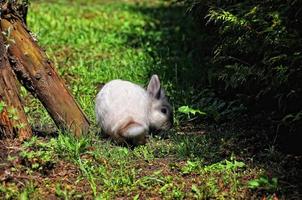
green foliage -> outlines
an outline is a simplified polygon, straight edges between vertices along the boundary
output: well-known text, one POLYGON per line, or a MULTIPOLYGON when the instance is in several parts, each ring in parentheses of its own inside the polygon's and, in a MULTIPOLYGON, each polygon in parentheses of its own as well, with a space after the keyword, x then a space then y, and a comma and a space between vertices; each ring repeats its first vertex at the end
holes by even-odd
POLYGON ((206 112, 208 118, 213 119, 217 122, 226 121, 226 120, 231 121, 238 119, 241 116, 246 112, 247 108, 240 100, 236 99, 227 101, 221 97, 218 97, 217 92, 216 92, 212 89, 203 89, 201 93, 200 91, 200 96, 198 104, 199 105, 203 107, 204 112, 206 112))
POLYGON ((18 113, 16 108, 12 107, 9 107, 8 110, 8 115, 11 120, 15 121, 19 119, 18 113))
POLYGON ((198 114, 202 115, 206 115, 206 113, 199 110, 200 109, 195 109, 191 108, 188 106, 182 106, 178 108, 178 112, 185 114, 189 117, 187 118, 190 118, 190 114, 194 115, 198 114))
POLYGON ((55 143, 56 145, 56 150, 58 151, 61 156, 66 157, 74 161, 76 161, 81 155, 90 145, 90 143, 91 139, 88 137, 84 137, 76 138, 70 134, 59 134, 59 136, 57 139, 55 143))
POLYGON ((178 135, 173 137, 176 142, 177 146, 176 145, 176 150, 180 157, 194 157, 197 155, 202 155, 206 149, 202 148, 203 147, 205 146, 206 140, 204 137, 192 137, 178 136, 178 135))
POLYGON ((248 183, 248 187, 252 189, 261 189, 271 191, 276 191, 278 186, 278 183, 277 178, 273 178, 271 179, 266 176, 262 176, 256 179, 250 180, 248 183))
POLYGON ((237 161, 232 158, 231 161, 225 160, 221 162, 213 164, 204 168, 205 171, 215 171, 230 170, 234 171, 241 168, 245 167, 245 164, 242 162, 237 161))
POLYGON ((195 109, 191 108, 188 106, 182 106, 177 109, 177 113, 175 118, 176 118, 175 123, 175 124, 179 125, 179 122, 186 119, 187 120, 191 120, 195 119, 199 116, 207 115, 206 114, 206 113, 199 110, 200 109, 195 109), (179 112, 180 114, 181 115, 177 115, 179 112))
MULTIPOLYGON (((212 43, 210 36, 215 36, 215 41, 220 42, 215 34, 194 32, 192 20, 183 19, 183 6, 171 4, 167 1, 125 1, 121 2, 113 1, 79 0, 75 1, 62 0, 58 1, 32 1, 28 19, 30 30, 34 31, 43 47, 47 48, 47 52, 78 101, 90 118, 94 121, 93 107, 97 86, 115 78, 122 78, 145 84, 152 73, 159 73, 164 84, 167 93, 176 108, 186 105, 176 112, 177 117, 191 120, 198 116, 213 118, 218 121, 222 119, 231 120, 246 111, 246 104, 238 99, 227 97, 220 91, 231 90, 249 82, 244 79, 254 73, 242 62, 235 65, 230 62, 221 75, 217 75, 221 57, 219 51, 216 52, 218 61, 212 64, 204 49, 209 50, 210 44, 204 45, 200 51, 191 49, 192 37, 199 37, 212 43), (197 63, 193 63, 193 56, 200 52, 204 54, 197 63), (200 87, 203 83, 217 86, 219 90, 212 87, 205 89, 200 87), (206 63, 201 68, 198 63, 206 63), (203 73, 207 77, 200 77, 203 73)), ((274 169, 271 159, 262 159, 268 162, 264 167, 256 164, 257 155, 246 155, 249 148, 254 149, 254 142, 250 148, 247 144, 252 138, 244 139, 237 129, 233 133, 214 131, 203 131, 203 127, 196 123, 192 131, 182 127, 170 131, 165 139, 151 136, 146 145, 133 148, 117 146, 93 134, 76 138, 64 133, 50 139, 35 137, 25 142, 19 147, 9 147, 9 152, 18 151, 7 158, 11 168, 7 167, 5 175, 11 175, 0 183, 0 196, 7 199, 38 199, 54 193, 60 199, 117 199, 121 198, 138 199, 250 199, 251 195, 257 195, 257 191, 249 188, 248 181, 265 173, 274 169), (24 184, 27 180, 34 181, 34 186, 24 184), (182 128, 181 132, 175 131, 182 128)), ((213 16, 209 25, 218 24, 225 19, 225 32, 230 32, 249 25, 249 21, 228 10, 216 10, 213 6, 213 16), (219 15, 226 15, 219 19, 219 15)), ((30 118, 30 122, 35 125, 43 125, 51 123, 46 111, 34 100, 30 99, 29 93, 20 90, 30 109, 25 109, 30 118)), ((286 75, 287 69, 280 65, 277 71, 286 75)), ((279 154, 271 154, 271 158, 279 157, 279 154)), ((274 16, 277 24, 279 16, 274 16)), ((278 79, 286 81, 281 75, 278 79)), ((227 59, 236 60, 235 56, 227 59)), ((267 153, 261 156, 267 158, 267 153)), ((274 190, 266 192, 272 194, 274 190)), ((292 116, 288 116, 291 122, 292 116)), ((253 12, 258 12, 256 8, 253 12)))
POLYGON ((199 21, 203 27, 202 31, 204 31, 212 37, 207 37, 201 36, 203 40, 202 45, 204 46, 210 43, 212 47, 209 51, 207 62, 209 63, 209 67, 204 74, 208 79, 207 87, 213 89, 225 102, 235 101, 247 108, 250 114, 262 115, 262 119, 267 118, 271 119, 275 126, 287 126, 292 131, 298 131, 299 126, 301 126, 301 119, 292 116, 298 116, 302 106, 302 81, 302 72, 301 67, 302 62, 301 19, 300 9, 301 5, 300 1, 269 1, 213 1, 191 0, 180 0, 187 5, 188 9, 199 21))
POLYGON ((32 181, 29 181, 22 190, 19 189, 17 184, 14 184, 14 183, 6 185, 7 186, 0 185, 0 194, 3 193, 6 195, 2 196, 4 199, 15 199, 26 200, 30 199, 30 195, 32 195, 35 191, 36 193, 36 188, 33 183, 32 181))
POLYGON ((28 141, 26 141, 23 145, 23 149, 20 153, 20 157, 22 158, 25 165, 29 167, 30 170, 36 171, 36 170, 40 171, 44 171, 49 169, 52 168, 56 161, 57 157, 57 156, 54 151, 54 144, 53 139, 50 143, 45 143, 37 139, 37 137, 33 137, 28 141))
POLYGON ((0 113, 3 111, 6 105, 5 104, 3 101, 0 101, 0 113))
POLYGON ((57 184, 55 190, 57 196, 65 200, 68 200, 70 198, 68 194, 68 191, 61 188, 61 185, 57 184))
POLYGON ((184 167, 183 166, 181 170, 183 174, 189 174, 193 172, 195 170, 196 170, 201 167, 200 165, 202 164, 199 162, 193 162, 189 160, 188 160, 186 165, 184 167))
MULTIPOLYGON (((55 193, 57 197, 64 199, 73 199, 89 197, 100 199, 117 198, 127 196, 133 198, 154 196, 167 199, 220 198, 226 196, 238 197, 242 190, 249 190, 248 185, 244 184, 247 179, 260 175, 261 170, 253 171, 251 167, 233 157, 229 159, 219 158, 218 162, 213 155, 217 154, 216 148, 209 148, 216 141, 210 141, 204 136, 189 136, 197 141, 203 140, 211 144, 202 144, 191 150, 191 154, 182 155, 177 146, 184 141, 185 137, 160 140, 150 138, 149 144, 132 149, 112 145, 108 142, 104 142, 97 139, 93 140, 91 136, 86 136, 76 139, 67 135, 60 135, 47 141, 42 138, 34 137, 23 144, 19 154, 21 162, 14 170, 22 169, 30 180, 30 175, 48 177, 48 173, 63 170, 62 166, 72 166, 72 171, 64 171, 64 180, 69 176, 73 177, 73 182, 65 182, 60 175, 55 180, 53 174, 50 183, 45 179, 34 184, 30 184, 21 190, 14 185, 0 185, 0 195, 5 194, 7 198, 19 198, 30 199, 38 197, 43 187, 51 187, 51 191, 55 193), (74 188, 80 183, 79 187, 83 187, 83 182, 87 184, 85 188, 85 193, 74 188)), ((18 162, 17 157, 9 158, 13 162, 18 162)), ((213 134, 208 137, 213 138, 213 134)))

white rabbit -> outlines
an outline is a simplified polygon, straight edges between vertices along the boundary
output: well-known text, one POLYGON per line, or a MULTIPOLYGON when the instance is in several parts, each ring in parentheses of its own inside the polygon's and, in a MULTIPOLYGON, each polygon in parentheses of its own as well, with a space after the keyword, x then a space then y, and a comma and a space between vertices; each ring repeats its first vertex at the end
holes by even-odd
POLYGON ((161 88, 159 79, 157 75, 153 75, 148 85, 147 90, 144 89, 140 86, 128 81, 120 80, 113 80, 104 85, 104 86, 97 95, 96 100, 96 105, 95 109, 97 122, 101 127, 103 132, 111 137, 119 143, 128 142, 137 145, 146 143, 146 137, 150 129, 161 130, 168 130, 173 125, 173 115, 171 106, 168 102, 163 90, 161 88))

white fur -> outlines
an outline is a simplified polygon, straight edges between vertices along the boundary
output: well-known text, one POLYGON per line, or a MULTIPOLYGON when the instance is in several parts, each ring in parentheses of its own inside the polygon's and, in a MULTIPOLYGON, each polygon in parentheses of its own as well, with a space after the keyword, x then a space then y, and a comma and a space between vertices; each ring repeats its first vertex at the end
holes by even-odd
MULTIPOLYGON (((157 98, 161 92, 159 79, 157 75, 153 75, 148 86, 148 90, 143 89, 142 87, 128 81, 120 80, 112 80, 105 85, 97 95, 96 100, 96 105, 95 109, 97 122, 98 122, 104 132, 118 141, 125 141, 125 139, 134 139, 134 143, 139 144, 145 144, 145 137, 151 127, 158 129, 162 128, 167 129, 168 127, 167 122, 167 116, 160 112, 161 101, 160 97, 157 98)), ((164 95, 161 96, 165 99, 164 95)))
POLYGON ((148 116, 150 105, 150 100, 145 90, 139 86, 130 82, 121 80, 113 80, 106 84, 98 94, 96 98, 96 117, 98 122, 101 126, 104 131, 105 132, 116 137, 119 137, 117 132, 121 126, 125 123, 130 119, 141 125, 140 127, 134 127, 126 132, 124 135, 126 137, 134 137, 149 131, 148 130, 149 124, 148 116))
POLYGON ((134 126, 136 127, 131 127, 123 134, 127 137, 130 138, 134 138, 138 137, 143 134, 145 134, 146 130, 144 127, 140 126, 134 126))

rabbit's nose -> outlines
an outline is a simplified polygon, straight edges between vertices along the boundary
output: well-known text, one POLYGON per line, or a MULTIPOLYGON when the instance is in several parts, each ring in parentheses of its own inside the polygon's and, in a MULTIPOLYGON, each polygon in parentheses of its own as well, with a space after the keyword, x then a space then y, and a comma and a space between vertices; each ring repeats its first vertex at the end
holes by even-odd
POLYGON ((150 132, 155 135, 157 135, 162 131, 158 129, 153 128, 149 130, 151 131, 150 132))

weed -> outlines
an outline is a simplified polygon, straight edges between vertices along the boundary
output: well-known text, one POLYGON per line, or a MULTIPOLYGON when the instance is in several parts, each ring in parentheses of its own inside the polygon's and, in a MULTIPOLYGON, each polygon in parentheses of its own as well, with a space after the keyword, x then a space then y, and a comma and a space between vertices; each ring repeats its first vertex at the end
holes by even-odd
POLYGON ((182 115, 176 115, 177 117, 175 117, 176 118, 176 120, 175 119, 177 125, 179 125, 179 121, 182 121, 184 119, 184 116, 185 116, 186 120, 188 120, 188 121, 192 121, 197 118, 198 116, 203 116, 207 114, 205 112, 202 112, 201 110, 197 109, 190 108, 189 106, 182 106, 177 109, 178 113, 182 114, 182 115), (183 117, 182 115, 184 115, 183 117), (192 118, 194 116, 194 118, 192 118))
POLYGON ((89 137, 85 137, 77 138, 73 136, 70 134, 59 134, 59 135, 56 141, 56 150, 61 156, 66 158, 66 157, 72 160, 77 160, 81 155, 90 145, 90 139, 89 137))
POLYGON ((29 182, 20 194, 20 200, 27 200, 32 199, 29 197, 35 193, 36 187, 31 181, 30 184, 29 182))
POLYGON ((55 188, 55 192, 56 196, 60 198, 61 199, 67 200, 72 199, 81 199, 84 197, 80 194, 76 194, 76 192, 74 190, 70 191, 66 188, 60 184, 56 184, 55 188))
POLYGON ((276 191, 278 184, 277 178, 271 178, 271 179, 266 176, 260 176, 259 178, 251 180, 248 183, 248 187, 252 189, 262 189, 270 191, 276 191))
MULTIPOLYGON (((238 108, 238 113, 243 109, 238 102, 225 103, 209 90, 197 94, 194 81, 199 80, 202 69, 194 68, 189 42, 194 35, 192 21, 181 17, 185 9, 177 4, 170 5, 168 1, 124 1, 120 2, 114 1, 77 0, 77 1, 62 0, 57 2, 53 1, 32 1, 28 18, 28 24, 31 30, 36 33, 40 44, 45 47, 49 56, 55 63, 60 74, 66 82, 76 99, 92 121, 91 134, 76 138, 64 132, 50 139, 35 137, 25 142, 18 148, 14 147, 2 150, 10 155, 3 159, 15 167, 8 167, 6 173, 1 173, 0 196, 9 199, 40 197, 48 197, 55 194, 60 199, 84 199, 88 198, 101 199, 116 199, 120 198, 141 199, 248 199, 260 189, 273 188, 266 193, 270 195, 275 191, 273 178, 266 181, 260 180, 260 176, 265 176, 266 170, 261 166, 256 166, 250 155, 243 154, 247 148, 255 148, 254 144, 249 147, 240 131, 221 132, 219 128, 200 134, 202 124, 196 120, 191 125, 187 122, 198 116, 206 115, 218 120, 224 116, 233 117, 227 110, 238 108), (144 84, 152 73, 158 73, 175 108, 179 108, 176 112, 176 118, 190 127, 191 132, 185 127, 177 127, 163 136, 152 133, 147 144, 133 148, 121 147, 101 138, 95 133, 96 127, 94 113, 94 98, 97 92, 97 85, 103 84, 112 79, 119 78, 144 84), (35 183, 26 187, 27 179, 35 183), (254 190, 250 187, 257 184, 254 190), (11 153, 12 149, 18 152, 11 153), (18 178, 18 174, 24 175, 18 178)), ((28 105, 26 112, 30 119, 31 124, 44 126, 53 123, 39 101, 33 100, 28 92, 20 90, 28 105)), ((280 155, 272 148, 260 156, 273 158, 272 163, 280 155)), ((0 103, 0 111, 5 105, 0 103)))
POLYGON ((37 170, 45 172, 49 169, 53 167, 56 162, 57 158, 57 154, 55 154, 53 144, 53 142, 45 143, 37 139, 37 137, 33 137, 28 141, 26 141, 23 145, 23 149, 20 153, 20 157, 23 159, 24 165, 29 167, 32 170, 37 170))
POLYGON ((3 111, 6 105, 5 105, 4 101, 0 101, 0 113, 3 111))

